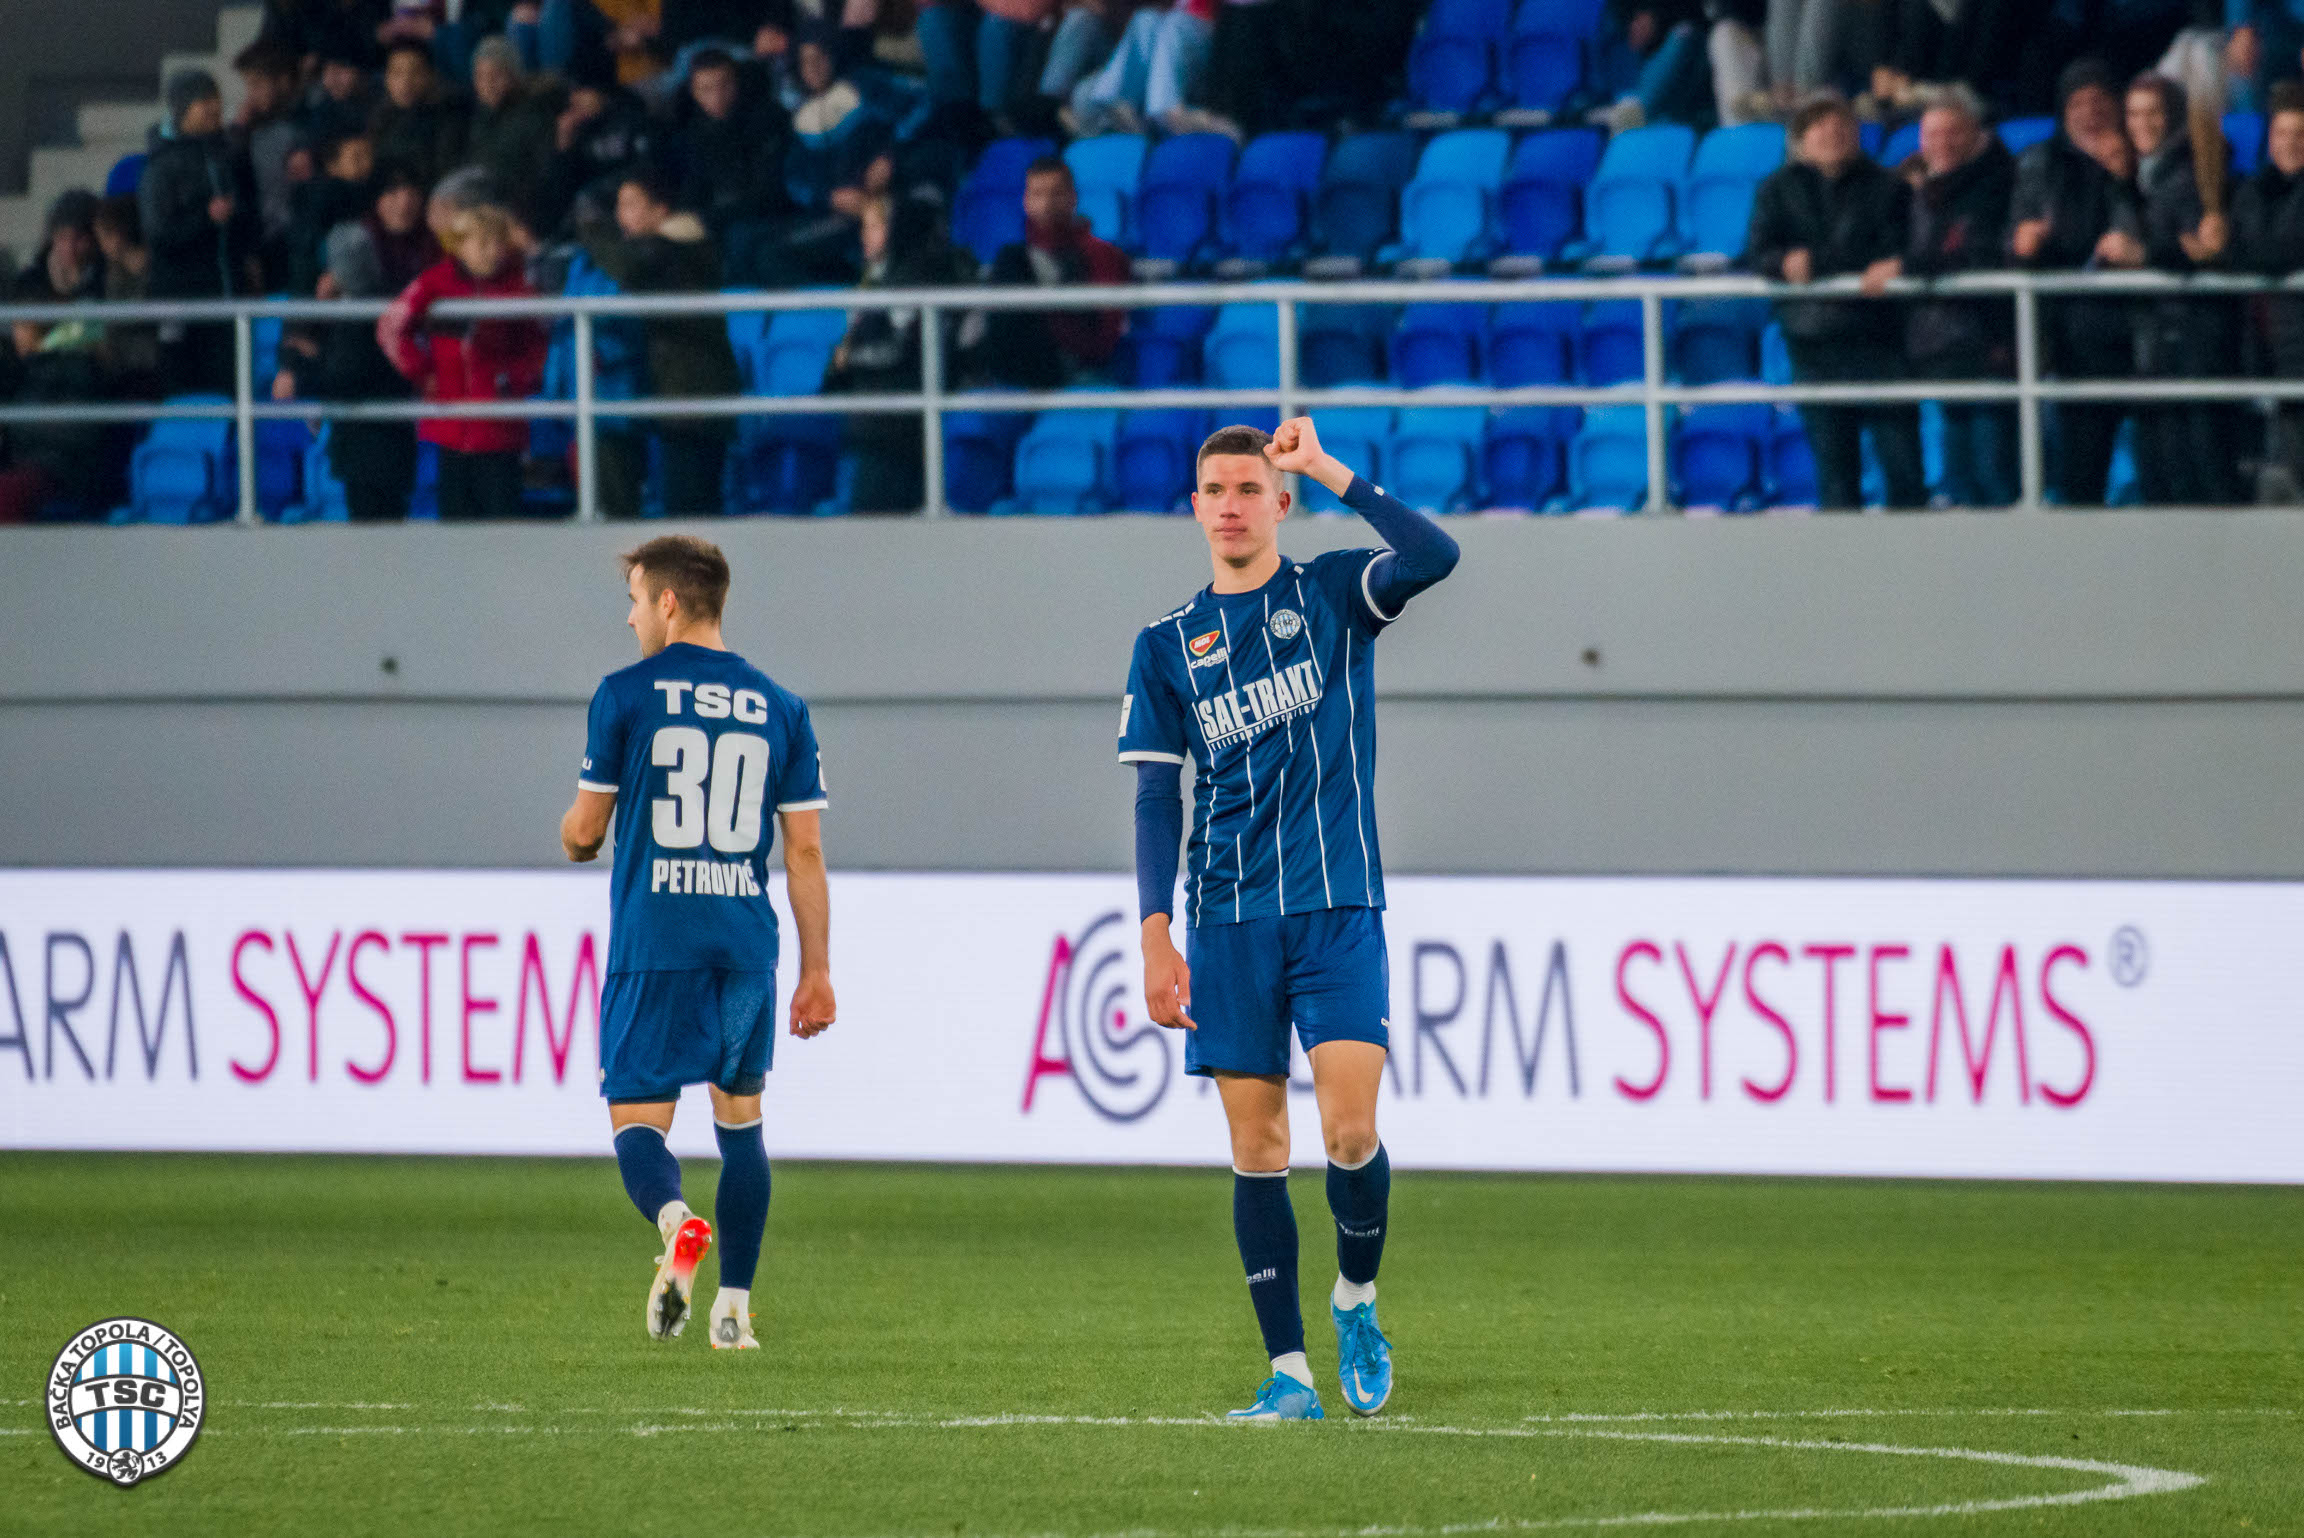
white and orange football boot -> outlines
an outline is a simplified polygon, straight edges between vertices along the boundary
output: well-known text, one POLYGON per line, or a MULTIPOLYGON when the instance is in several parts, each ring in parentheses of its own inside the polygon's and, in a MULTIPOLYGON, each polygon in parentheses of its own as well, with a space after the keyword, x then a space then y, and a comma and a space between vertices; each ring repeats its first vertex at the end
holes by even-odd
POLYGON ((690 1312, 696 1271, 712 1240, 712 1227, 681 1202, 667 1203, 657 1220, 665 1244, 646 1303, 645 1327, 651 1339, 668 1340, 680 1336, 690 1312))

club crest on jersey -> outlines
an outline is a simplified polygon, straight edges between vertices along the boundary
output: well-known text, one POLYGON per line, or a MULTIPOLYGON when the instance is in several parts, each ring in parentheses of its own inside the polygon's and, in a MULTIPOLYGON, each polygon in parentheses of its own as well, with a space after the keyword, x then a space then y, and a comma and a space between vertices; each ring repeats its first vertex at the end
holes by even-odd
POLYGON ((1269 627, 1274 637, 1283 641, 1294 639, 1304 629, 1301 615, 1293 609, 1283 608, 1273 612, 1269 621, 1269 627))
POLYGON ((1213 666, 1228 660, 1228 647, 1221 645, 1223 631, 1219 628, 1190 639, 1186 644, 1189 656, 1188 667, 1196 668, 1213 666))

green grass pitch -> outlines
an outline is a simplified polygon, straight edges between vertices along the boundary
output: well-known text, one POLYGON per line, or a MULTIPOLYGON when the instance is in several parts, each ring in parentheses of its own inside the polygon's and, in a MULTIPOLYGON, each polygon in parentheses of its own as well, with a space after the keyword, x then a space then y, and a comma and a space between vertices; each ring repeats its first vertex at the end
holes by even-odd
MULTIPOLYGON (((1264 1370, 1229 1233, 1229 1177, 1220 1172, 780 1165, 757 1307, 763 1352, 711 1353, 699 1328, 665 1346, 643 1338, 640 1306, 655 1249, 606 1162, 0 1155, 0 1532, 11 1534, 627 1534, 919 1538, 1601 1531, 1641 1517, 1683 1533, 2141 1534, 2304 1533, 2304 1190, 1858 1182, 1400 1176, 1382 1299, 1399 1371, 1392 1409, 1363 1425, 1342 1409, 1324 1307, 1333 1235, 1317 1178, 1295 1180, 1311 1346, 1331 1421, 1313 1426, 1225 1427, 1208 1418, 1249 1398, 1264 1370), (157 1318, 199 1353, 213 1402, 201 1440, 177 1469, 124 1492, 68 1467, 44 1430, 37 1398, 48 1361, 77 1327, 120 1312, 157 1318)), ((689 1166, 689 1200, 708 1213, 715 1164, 689 1166)))

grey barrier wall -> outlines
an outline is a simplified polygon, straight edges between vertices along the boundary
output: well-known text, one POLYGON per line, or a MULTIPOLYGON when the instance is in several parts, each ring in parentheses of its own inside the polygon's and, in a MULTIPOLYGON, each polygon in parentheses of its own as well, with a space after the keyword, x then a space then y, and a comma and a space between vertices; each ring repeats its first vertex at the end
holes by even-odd
MULTIPOLYGON (((1465 560, 1380 646, 1381 824, 1394 870, 2304 877, 2304 517, 2238 512, 1707 519, 1452 519, 1465 560)), ((633 656, 614 553, 652 526, 31 529, 0 535, 0 864, 537 867, 554 863, 594 682, 633 656)), ((1208 580, 1204 545, 1189 520, 732 521, 706 526, 735 563, 729 640, 813 702, 833 798, 827 841, 835 864, 886 869, 1126 869, 1131 779, 1112 760, 1118 697, 1133 633, 1208 580)), ((1368 537, 1354 519, 1314 519, 1285 531, 1295 556, 1368 537)))

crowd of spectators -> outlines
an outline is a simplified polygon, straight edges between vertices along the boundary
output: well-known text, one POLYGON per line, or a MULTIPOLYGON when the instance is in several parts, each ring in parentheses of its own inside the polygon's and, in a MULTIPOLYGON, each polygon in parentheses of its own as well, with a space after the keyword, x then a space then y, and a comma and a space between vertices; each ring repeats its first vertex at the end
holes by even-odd
MULTIPOLYGON (((540 389, 548 331, 526 320, 443 326, 430 306, 452 296, 848 285, 1123 283, 1129 259, 1089 231, 1062 158, 1036 160, 1023 180, 1025 238, 981 265, 951 237, 953 190, 976 154, 997 136, 1372 127, 1397 116, 1404 61, 1424 0, 466 0, 454 13, 440 0, 269 0, 262 35, 235 59, 242 105, 228 122, 217 82, 195 69, 174 74, 133 196, 67 195, 7 295, 18 302, 288 294, 390 300, 384 320, 291 326, 261 390, 280 400, 511 400, 540 389)), ((1608 0, 1609 24, 1576 112, 1598 124, 1787 122, 1792 158, 1757 194, 1746 265, 1772 278, 1929 276, 1987 267, 2295 271, 2304 251, 2304 0, 1608 0), (2193 142, 2206 105, 2263 110, 2271 126, 2263 169, 2245 181, 2216 170, 2225 147, 2193 142), (1903 166, 1877 166, 1860 149, 1859 121, 1918 118, 1920 151, 1903 166), (2053 110, 2059 131, 2016 159, 1990 131, 2000 116, 2053 110)), ((2047 367, 2070 379, 2304 372, 2304 299, 2071 298, 2042 303, 2047 367)), ((2251 499, 2244 461, 2294 494, 2304 431, 2259 436, 2256 414, 2231 404, 2071 403, 2058 411, 2054 489, 2067 503, 2100 504, 2119 426, 2131 417, 2144 499, 2209 504, 2251 499)), ((1797 376, 1805 381, 2010 378, 2015 345, 2007 300, 1949 296, 1892 301, 1792 297, 1777 308, 1797 376)), ((356 519, 405 517, 422 442, 438 460, 441 517, 512 517, 569 469, 531 451, 525 422, 447 416, 418 422, 339 421, 327 447, 356 519)), ((0 355, 0 396, 33 403, 230 393, 235 359, 228 326, 117 324, 15 327, 0 355)), ((1124 312, 946 312, 948 384, 1053 388, 1110 380, 1124 312)), ((99 516, 120 499, 132 427, 41 421, 0 434, 0 518, 99 516)), ((669 512, 720 511, 728 418, 604 419, 599 494, 610 516, 637 515, 652 463, 669 512)), ((603 322, 602 394, 704 397, 737 393, 737 361, 716 318, 603 322)), ((1890 506, 1928 500, 1915 407, 1830 404, 1803 408, 1824 506, 1857 505, 1868 433, 1890 506)), ((2013 407, 1946 404, 1944 491, 1967 505, 2004 505, 2017 495, 2013 407)), ((923 495, 919 421, 881 412, 843 425, 857 511, 909 510, 923 495)), ((862 394, 918 388, 920 315, 856 311, 821 388, 862 394)))

